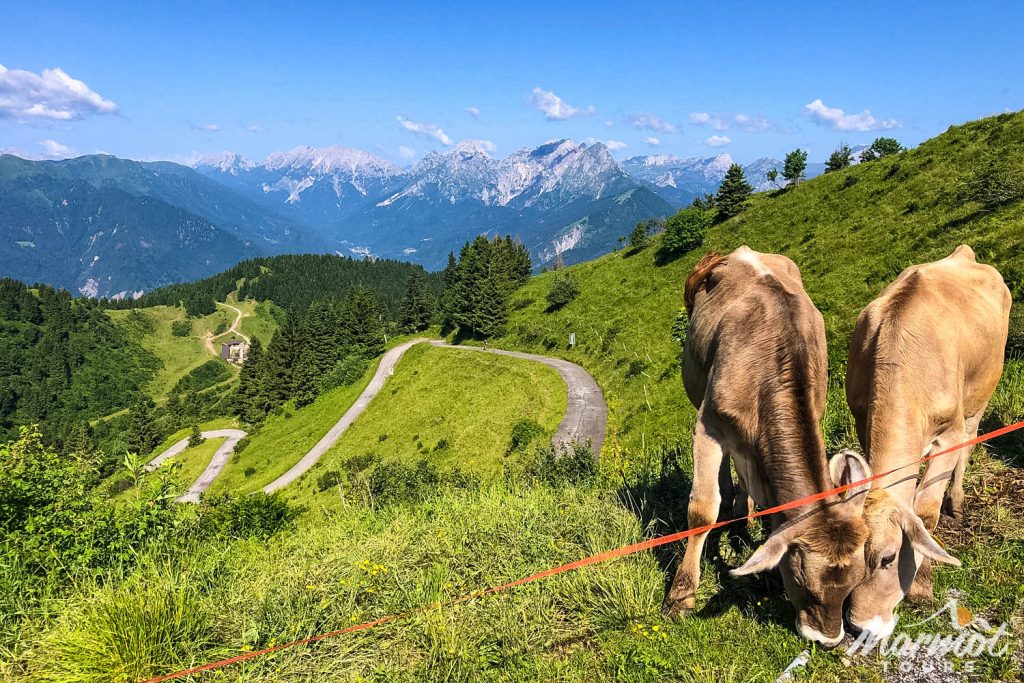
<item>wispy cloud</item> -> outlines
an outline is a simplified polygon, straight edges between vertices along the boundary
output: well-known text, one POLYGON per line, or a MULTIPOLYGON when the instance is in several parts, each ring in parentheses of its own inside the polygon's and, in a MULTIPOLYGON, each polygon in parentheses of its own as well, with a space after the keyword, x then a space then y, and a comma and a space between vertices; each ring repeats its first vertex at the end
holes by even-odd
POLYGON ((465 109, 465 112, 475 119, 479 119, 481 114, 480 109, 475 106, 470 106, 465 109))
POLYGON ((193 127, 198 130, 209 132, 218 132, 222 130, 222 128, 220 125, 212 123, 196 123, 193 127))
POLYGON ((661 141, 659 138, 652 136, 647 136, 644 140, 648 145, 652 147, 656 147, 661 145, 661 141))
POLYGON ((24 70, 9 69, 0 63, 0 118, 28 121, 48 121, 53 122, 77 120, 98 114, 116 114, 119 107, 112 101, 105 99, 83 82, 73 78, 60 68, 46 69, 39 74, 24 70))
POLYGON ((624 149, 628 147, 627 143, 621 141, 615 140, 608 140, 604 143, 608 149, 612 151, 616 151, 624 149))
POLYGON ((733 118, 735 125, 742 130, 747 132, 756 133, 765 132, 774 128, 773 124, 765 117, 759 114, 753 115, 749 115, 742 113, 738 113, 733 118))
POLYGON ((255 123, 249 123, 244 126, 245 130, 252 133, 261 133, 266 131, 265 127, 259 124, 255 123))
POLYGON ((829 107, 819 98, 806 105, 803 113, 817 125, 829 128, 836 131, 855 131, 862 132, 867 131, 891 129, 899 127, 899 122, 894 119, 880 120, 873 116, 868 109, 858 114, 846 114, 842 109, 829 107))
POLYGON ((576 107, 567 103, 553 92, 544 90, 539 87, 535 87, 529 100, 544 116, 548 120, 560 120, 593 115, 596 111, 594 105, 589 105, 585 108, 576 107))
POLYGON ((656 132, 672 134, 677 132, 677 125, 663 120, 657 114, 649 113, 636 113, 627 117, 627 121, 635 128, 639 130, 647 130, 656 132))
POLYGON ((45 139, 38 144, 43 148, 46 157, 52 159, 62 159, 77 156, 78 154, 76 150, 68 146, 51 139, 45 139))
POLYGON ((398 149, 399 156, 404 160, 409 161, 413 160, 416 156, 416 150, 410 147, 404 145, 400 145, 398 149))
POLYGON ((716 131, 724 131, 728 129, 729 125, 727 121, 721 117, 712 115, 707 112, 694 112, 689 115, 690 122, 698 126, 711 128, 716 131))
POLYGON ((704 140, 705 144, 711 147, 721 147, 727 145, 731 143, 731 139, 727 136, 721 135, 713 135, 704 140))
POLYGON ((422 123, 413 121, 400 115, 395 118, 401 126, 412 133, 437 141, 444 145, 449 146, 452 144, 452 140, 444 132, 440 127, 433 123, 422 123))

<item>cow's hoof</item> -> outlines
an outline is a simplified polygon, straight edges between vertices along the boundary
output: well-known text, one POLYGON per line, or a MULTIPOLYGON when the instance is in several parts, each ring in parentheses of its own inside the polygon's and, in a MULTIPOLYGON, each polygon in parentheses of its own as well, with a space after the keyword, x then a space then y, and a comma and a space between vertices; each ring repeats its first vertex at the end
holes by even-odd
POLYGON ((674 620, 688 616, 695 610, 695 601, 692 597, 688 599, 672 600, 667 600, 663 603, 661 611, 664 617, 674 620))

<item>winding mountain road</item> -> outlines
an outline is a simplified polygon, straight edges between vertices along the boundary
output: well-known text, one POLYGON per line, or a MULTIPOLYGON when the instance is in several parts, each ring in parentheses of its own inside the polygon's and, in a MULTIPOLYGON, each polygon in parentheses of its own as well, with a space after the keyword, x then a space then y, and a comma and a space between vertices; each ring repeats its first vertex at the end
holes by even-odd
MULTIPOLYGON (((394 371, 395 366, 408 349, 417 344, 427 342, 437 347, 496 354, 542 363, 556 370, 565 382, 567 389, 567 407, 566 412, 552 440, 556 448, 589 441, 595 457, 599 455, 604 440, 607 418, 607 407, 600 389, 593 377, 580 366, 565 360, 521 352, 476 347, 454 346, 443 341, 417 338, 390 349, 383 356, 374 375, 365 389, 331 429, 290 469, 263 489, 267 493, 272 493, 290 484, 307 472, 338 440, 347 429, 366 409, 394 371)), ((177 499, 181 502, 196 502, 219 474, 231 456, 238 441, 246 435, 244 431, 232 429, 202 431, 204 438, 227 438, 207 467, 185 494, 177 499)), ((176 443, 149 463, 147 470, 154 469, 167 459, 184 451, 188 442, 186 438, 176 443)))
MULTIPOLYGON (((198 502, 200 496, 212 483, 220 473, 232 455, 238 442, 247 435, 245 431, 234 429, 221 429, 200 432, 205 439, 225 438, 224 442, 217 450, 212 458, 210 463, 191 486, 186 493, 176 499, 179 502, 198 502)), ((188 446, 189 437, 186 437, 177 442, 147 464, 146 471, 153 471, 167 460, 183 452, 188 446)))
POLYGON ((208 332, 204 335, 203 340, 208 352, 215 356, 220 356, 213 344, 214 340, 225 335, 234 334, 244 339, 247 344, 251 344, 251 339, 246 335, 240 332, 240 325, 242 320, 246 314, 236 307, 226 303, 218 302, 214 304, 233 310, 236 314, 236 318, 225 332, 215 335, 208 332))

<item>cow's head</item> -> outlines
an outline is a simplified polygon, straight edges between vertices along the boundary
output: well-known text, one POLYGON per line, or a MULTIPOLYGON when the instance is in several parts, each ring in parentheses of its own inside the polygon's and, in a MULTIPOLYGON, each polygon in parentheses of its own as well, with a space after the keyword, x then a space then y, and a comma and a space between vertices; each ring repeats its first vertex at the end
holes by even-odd
POLYGON ((910 588, 923 558, 928 557, 936 561, 959 565, 959 561, 942 549, 926 529, 920 517, 905 503, 885 489, 875 489, 868 494, 864 514, 868 530, 868 539, 865 546, 866 572, 864 580, 851 594, 847 617, 851 627, 859 632, 867 631, 877 638, 884 638, 890 635, 895 625, 894 610, 910 588))
MULTIPOLYGON (((865 576, 865 543, 868 533, 863 516, 864 499, 870 484, 864 484, 848 491, 845 497, 776 530, 742 567, 732 571, 732 575, 744 575, 769 570, 779 565, 787 594, 797 611, 796 629, 803 637, 828 647, 834 647, 844 638, 843 606, 846 599, 865 576)), ((861 456, 851 451, 843 451, 832 458, 828 466, 835 486, 848 484, 870 476, 870 468, 861 456)))

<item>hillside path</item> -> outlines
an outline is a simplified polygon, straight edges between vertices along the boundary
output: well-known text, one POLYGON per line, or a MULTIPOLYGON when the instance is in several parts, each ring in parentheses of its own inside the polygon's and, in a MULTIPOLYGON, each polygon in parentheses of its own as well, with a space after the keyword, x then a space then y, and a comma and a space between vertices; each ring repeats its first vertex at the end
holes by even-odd
POLYGON ((558 447, 576 442, 590 441, 595 457, 599 455, 604 438, 607 419, 607 407, 601 390, 593 378, 582 367, 565 360, 520 352, 474 347, 453 346, 442 340, 416 338, 393 348, 386 352, 368 386, 325 436, 291 468, 283 475, 263 488, 264 492, 271 493, 295 481, 313 466, 325 452, 331 448, 354 421, 367 407, 393 373, 397 363, 407 350, 416 344, 427 342, 442 348, 462 349, 508 356, 543 363, 556 370, 565 382, 567 389, 567 409, 553 439, 553 444, 558 447))
POLYGON ((219 355, 212 342, 219 337, 231 334, 235 334, 245 340, 246 344, 251 344, 251 339, 240 331, 240 324, 245 315, 240 309, 227 303, 215 302, 215 304, 232 310, 237 314, 229 329, 224 332, 217 335, 213 335, 209 332, 204 335, 203 340, 208 352, 212 355, 219 356, 219 355))
MULTIPOLYGON (((231 456, 238 441, 246 436, 246 432, 236 429, 220 429, 200 432, 205 439, 225 438, 224 442, 215 453, 210 463, 191 486, 186 493, 177 498, 177 502, 186 502, 197 503, 201 494, 207 489, 216 478, 227 463, 231 456)), ((155 458, 146 465, 146 471, 153 471, 168 459, 180 454, 188 447, 188 436, 177 442, 155 458)))

